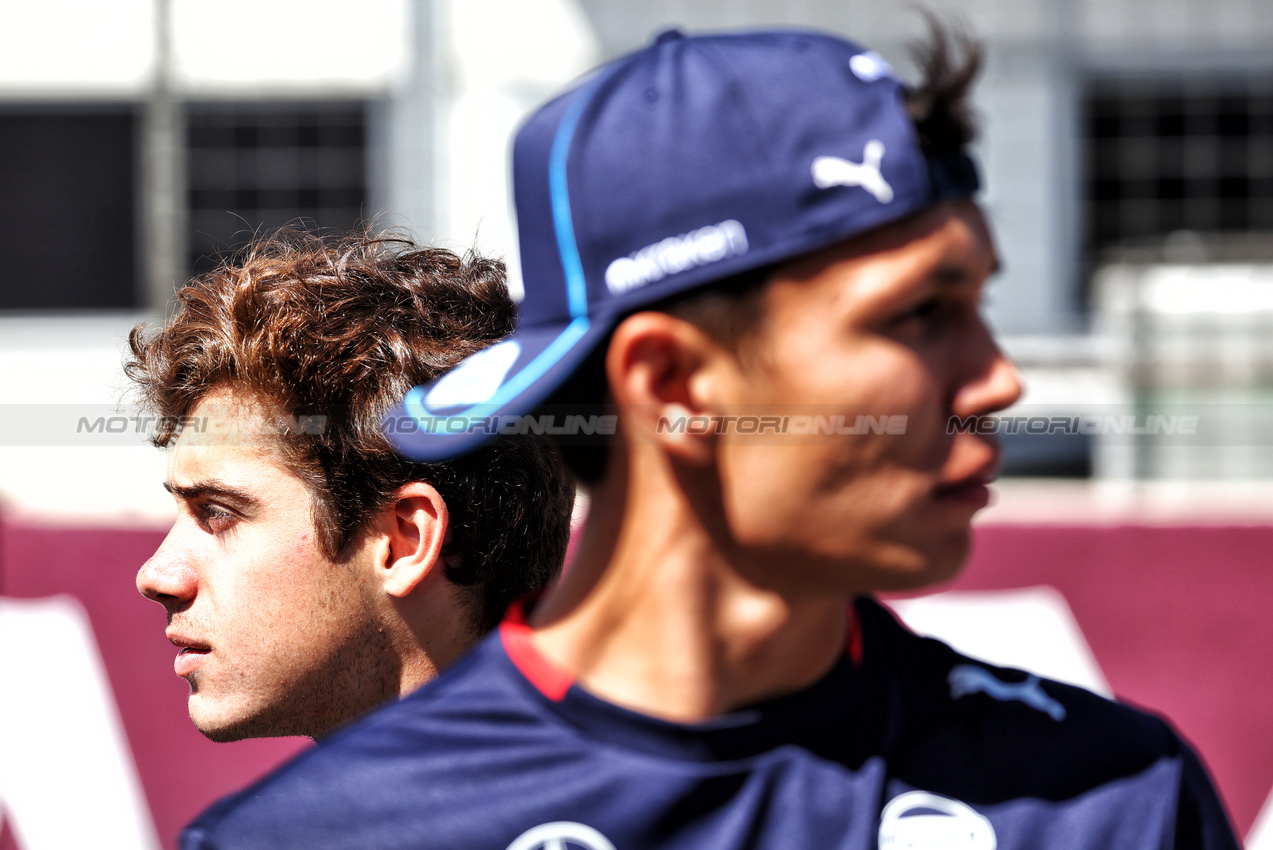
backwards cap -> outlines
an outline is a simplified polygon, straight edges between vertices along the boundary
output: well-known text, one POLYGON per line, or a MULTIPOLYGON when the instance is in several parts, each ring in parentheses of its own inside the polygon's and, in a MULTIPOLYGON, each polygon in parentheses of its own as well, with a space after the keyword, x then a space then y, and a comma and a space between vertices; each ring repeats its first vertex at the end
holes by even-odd
POLYGON ((399 451, 418 460, 441 461, 470 450, 530 412, 564 382, 621 317, 641 307, 737 274, 795 258, 909 215, 945 198, 967 197, 977 190, 976 168, 962 152, 930 161, 920 149, 904 101, 904 89, 881 56, 840 38, 804 31, 761 31, 696 37, 667 31, 647 47, 607 65, 536 112, 516 135, 513 152, 513 182, 524 289, 520 326, 510 338, 471 356, 433 383, 415 387, 385 421, 386 435, 399 451))

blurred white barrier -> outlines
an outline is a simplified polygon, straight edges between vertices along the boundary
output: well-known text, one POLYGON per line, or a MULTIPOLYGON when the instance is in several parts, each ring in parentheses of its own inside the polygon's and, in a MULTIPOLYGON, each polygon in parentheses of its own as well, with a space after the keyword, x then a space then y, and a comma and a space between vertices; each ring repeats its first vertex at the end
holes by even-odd
POLYGON ((1273 850, 1273 791, 1269 797, 1246 839, 1246 850, 1273 850))
POLYGON ((87 616, 73 599, 61 596, 33 601, 0 598, 0 724, 0 813, 22 850, 69 850, 90 847, 124 850, 159 850, 159 843, 87 616))

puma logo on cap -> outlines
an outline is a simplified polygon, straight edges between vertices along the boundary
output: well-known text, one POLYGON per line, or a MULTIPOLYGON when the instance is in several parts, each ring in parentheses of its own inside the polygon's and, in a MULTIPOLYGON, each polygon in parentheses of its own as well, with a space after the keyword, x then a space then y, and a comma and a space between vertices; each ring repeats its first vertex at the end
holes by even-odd
POLYGON ((856 163, 834 156, 820 156, 813 161, 811 169, 815 185, 823 189, 838 186, 860 186, 882 203, 890 203, 894 196, 893 189, 883 177, 879 168, 886 149, 882 141, 870 140, 864 147, 862 163, 856 163))

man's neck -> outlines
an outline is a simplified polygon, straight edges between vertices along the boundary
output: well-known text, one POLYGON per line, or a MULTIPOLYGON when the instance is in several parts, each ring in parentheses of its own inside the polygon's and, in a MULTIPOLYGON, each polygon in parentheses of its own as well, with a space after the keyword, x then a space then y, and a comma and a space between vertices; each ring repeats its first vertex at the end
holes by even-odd
POLYGON ((739 568, 740 555, 722 544, 719 523, 703 505, 714 500, 686 492, 674 476, 630 475, 610 473, 604 486, 594 493, 589 519, 577 556, 557 588, 538 605, 531 619, 534 646, 548 659, 571 673, 581 685, 597 696, 640 712, 680 722, 698 721, 756 702, 799 690, 826 674, 844 648, 849 616, 845 599, 824 595, 801 595, 758 585, 743 576, 755 572, 739 568))

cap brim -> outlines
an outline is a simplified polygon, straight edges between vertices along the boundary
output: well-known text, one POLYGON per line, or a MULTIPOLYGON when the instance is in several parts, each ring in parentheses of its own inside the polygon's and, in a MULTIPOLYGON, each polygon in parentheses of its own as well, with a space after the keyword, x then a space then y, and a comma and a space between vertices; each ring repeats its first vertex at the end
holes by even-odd
POLYGON ((580 317, 564 326, 523 327, 507 339, 467 358, 435 382, 413 388, 385 417, 382 423, 387 440, 404 456, 426 462, 444 461, 474 449, 498 433, 514 431, 507 418, 527 415, 568 378, 609 329, 609 321, 580 317))

